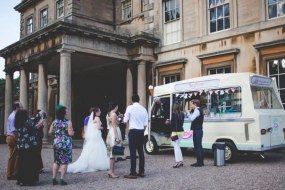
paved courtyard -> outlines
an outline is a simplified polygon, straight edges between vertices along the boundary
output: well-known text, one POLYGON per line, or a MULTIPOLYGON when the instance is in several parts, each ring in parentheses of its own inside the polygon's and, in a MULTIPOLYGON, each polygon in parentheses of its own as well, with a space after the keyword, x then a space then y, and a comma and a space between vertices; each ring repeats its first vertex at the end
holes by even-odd
MULTIPOLYGON (((117 179, 111 179, 107 177, 107 171, 89 173, 69 174, 66 175, 66 181, 70 184, 66 186, 52 186, 51 181, 51 167, 53 160, 53 151, 50 146, 44 148, 42 153, 46 172, 40 175, 40 182, 37 186, 29 187, 20 187, 16 185, 16 181, 7 181, 5 172, 6 168, 8 149, 6 144, 0 144, 0 190, 25 189, 81 189, 96 189, 105 190, 114 189, 118 190, 147 189, 151 190, 154 189, 179 189, 177 190, 186 189, 215 189, 219 190, 224 189, 250 189, 285 190, 285 153, 270 153, 266 154, 266 159, 262 160, 259 156, 243 156, 235 164, 228 164, 223 167, 219 167, 213 166, 213 155, 208 153, 205 159, 205 167, 199 168, 190 167, 191 163, 195 162, 195 158, 192 151, 186 151, 184 154, 184 168, 172 169, 174 162, 173 150, 168 150, 162 151, 157 155, 146 155, 146 177, 135 179, 124 179, 123 175, 128 174, 130 165, 129 160, 125 161, 116 162, 116 173, 121 177, 117 179)), ((73 150, 73 161, 77 159, 81 151, 80 147, 73 150)))

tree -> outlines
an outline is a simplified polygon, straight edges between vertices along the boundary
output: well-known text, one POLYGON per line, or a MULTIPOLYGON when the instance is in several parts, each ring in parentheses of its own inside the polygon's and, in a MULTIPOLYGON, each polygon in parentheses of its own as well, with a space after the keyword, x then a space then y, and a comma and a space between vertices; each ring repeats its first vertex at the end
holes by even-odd
MULTIPOLYGON (((19 92, 20 88, 19 87, 20 78, 18 76, 17 78, 13 80, 13 92, 14 96, 19 96, 19 92)), ((5 95, 5 79, 0 79, 0 99, 4 98, 2 99, 4 99, 5 95)))

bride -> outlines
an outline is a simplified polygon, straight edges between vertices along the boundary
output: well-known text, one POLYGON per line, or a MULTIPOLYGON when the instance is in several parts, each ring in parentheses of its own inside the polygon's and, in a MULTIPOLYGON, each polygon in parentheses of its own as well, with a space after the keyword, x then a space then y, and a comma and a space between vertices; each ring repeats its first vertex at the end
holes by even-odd
POLYGON ((107 151, 106 146, 102 138, 101 134, 101 130, 102 130, 100 117, 101 111, 97 106, 91 114, 88 121, 87 128, 85 132, 85 139, 82 151, 80 156, 77 161, 69 165, 68 166, 67 172, 75 173, 80 172, 84 173, 85 172, 92 172, 100 170, 108 170, 109 168, 109 160, 107 156, 107 151), (95 119, 93 115, 93 114, 95 113, 95 119))

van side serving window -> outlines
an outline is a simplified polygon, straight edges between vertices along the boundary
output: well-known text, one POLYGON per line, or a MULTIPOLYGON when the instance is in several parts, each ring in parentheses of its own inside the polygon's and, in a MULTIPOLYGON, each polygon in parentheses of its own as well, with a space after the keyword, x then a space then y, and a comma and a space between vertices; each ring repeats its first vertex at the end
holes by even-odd
POLYGON ((271 88, 258 87, 252 86, 251 88, 252 92, 252 96, 254 104, 254 108, 257 109, 282 109, 282 105, 280 103, 274 90, 271 88))
POLYGON ((190 101, 193 99, 200 99, 200 106, 203 110, 205 117, 212 118, 224 118, 241 117, 241 112, 242 108, 241 101, 241 87, 229 87, 227 88, 205 89, 197 91, 192 91, 174 94, 173 96, 173 100, 183 102, 183 106, 185 110, 191 110, 190 105, 190 101))
POLYGON ((152 109, 152 117, 159 118, 171 119, 170 118, 170 97, 162 97, 158 98, 158 99, 154 101, 154 105, 152 109))

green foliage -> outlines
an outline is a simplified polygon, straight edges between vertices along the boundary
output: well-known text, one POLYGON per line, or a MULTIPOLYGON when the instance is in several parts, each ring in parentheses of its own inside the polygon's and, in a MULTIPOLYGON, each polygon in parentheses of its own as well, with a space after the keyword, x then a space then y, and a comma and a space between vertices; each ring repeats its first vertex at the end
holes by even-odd
POLYGON ((0 99, 5 96, 5 79, 0 79, 0 99))
MULTIPOLYGON (((13 80, 13 92, 14 96, 18 96, 19 94, 19 89, 20 91, 19 85, 20 79, 19 77, 13 80)), ((5 79, 0 79, 0 99, 5 97, 5 79)))

